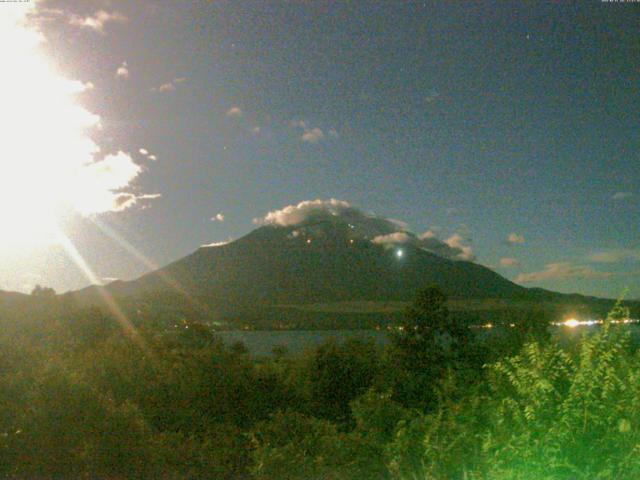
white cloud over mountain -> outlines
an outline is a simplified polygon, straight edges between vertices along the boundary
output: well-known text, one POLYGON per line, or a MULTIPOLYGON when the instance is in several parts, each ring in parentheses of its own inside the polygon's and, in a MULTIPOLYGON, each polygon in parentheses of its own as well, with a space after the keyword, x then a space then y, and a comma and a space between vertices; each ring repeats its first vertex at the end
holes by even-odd
POLYGON ((290 205, 282 209, 269 212, 264 218, 253 221, 259 224, 274 225, 286 227, 307 225, 326 220, 339 220, 349 225, 355 233, 377 244, 388 246, 409 244, 449 259, 473 261, 475 256, 470 246, 466 245, 461 236, 456 234, 443 241, 437 238, 431 231, 419 236, 407 229, 406 223, 393 219, 389 219, 365 212, 352 206, 348 202, 332 198, 328 200, 308 200, 295 205, 290 205))

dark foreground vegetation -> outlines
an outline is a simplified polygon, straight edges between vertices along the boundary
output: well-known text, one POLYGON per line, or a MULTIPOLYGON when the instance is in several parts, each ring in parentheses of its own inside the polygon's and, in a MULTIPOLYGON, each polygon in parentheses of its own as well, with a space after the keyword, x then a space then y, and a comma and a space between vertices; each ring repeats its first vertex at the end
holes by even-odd
MULTIPOLYGON (((27 306, 3 310, 0 319, 0 477, 23 479, 66 478, 323 479, 640 479, 640 356, 623 326, 608 323, 577 342, 562 342, 550 337, 543 317, 513 318, 515 326, 491 335, 477 334, 451 317, 439 289, 424 289, 397 325, 391 345, 383 351, 366 341, 330 342, 296 357, 279 348, 270 358, 253 359, 240 344, 224 346, 208 327, 185 318, 179 324, 148 321, 130 326, 123 317, 94 308, 73 309, 46 290, 37 291, 27 306)), ((624 309, 617 306, 609 318, 625 317, 624 309)))

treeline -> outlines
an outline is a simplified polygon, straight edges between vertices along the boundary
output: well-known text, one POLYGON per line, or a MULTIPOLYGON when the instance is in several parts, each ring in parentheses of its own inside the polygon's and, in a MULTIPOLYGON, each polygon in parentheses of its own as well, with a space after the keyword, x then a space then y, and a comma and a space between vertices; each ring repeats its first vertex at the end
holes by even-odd
MULTIPOLYGON (((95 308, 76 309, 48 292, 38 292, 27 305, 0 313, 0 477, 14 479, 40 478, 279 479, 628 479, 640 478, 640 356, 623 326, 607 324, 574 344, 550 337, 544 321, 531 315, 513 319, 516 326, 491 335, 477 335, 448 313, 445 296, 435 287, 422 291, 395 327, 391 344, 382 351, 368 341, 329 342, 295 357, 280 348, 268 359, 255 359, 240 345, 223 345, 209 327, 186 318, 169 324, 159 320, 131 323, 122 316, 95 308)), ((621 318, 627 314, 619 305, 610 318, 621 318)))

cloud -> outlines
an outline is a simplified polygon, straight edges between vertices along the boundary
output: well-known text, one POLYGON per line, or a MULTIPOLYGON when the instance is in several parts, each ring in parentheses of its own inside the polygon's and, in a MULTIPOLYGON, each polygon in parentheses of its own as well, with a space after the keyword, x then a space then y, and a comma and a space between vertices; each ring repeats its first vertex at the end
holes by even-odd
POLYGON ((187 80, 186 77, 179 77, 158 86, 149 89, 153 92, 161 92, 159 93, 173 91, 177 88, 176 85, 183 83, 187 80))
POLYGON ((142 156, 147 157, 145 158, 152 161, 156 161, 157 159, 156 155, 152 154, 151 154, 149 150, 145 148, 140 148, 138 151, 142 156))
POLYGON ((507 243, 514 245, 519 244, 523 244, 525 243, 525 239, 523 235, 514 233, 512 233, 508 235, 507 239, 507 243))
POLYGON ((476 258, 471 248, 463 243, 462 237, 456 234, 444 241, 439 239, 430 231, 418 236, 411 232, 407 231, 402 231, 375 237, 371 242, 388 246, 409 244, 448 259, 470 261, 474 261, 476 258))
MULTIPOLYGON (((289 122, 289 124, 292 128, 301 128, 303 131, 301 138, 302 142, 313 143, 317 143, 325 138, 325 134, 321 128, 317 127, 312 127, 304 120, 295 119, 289 122)), ((337 137, 337 132, 335 129, 331 129, 329 134, 333 137, 337 137)))
POLYGON ((374 243, 384 245, 388 245, 405 244, 413 242, 416 238, 414 236, 410 236, 407 232, 395 232, 390 234, 377 236, 371 241, 374 243))
MULTIPOLYGON (((118 149, 115 153, 105 152, 93 134, 102 126, 100 116, 81 105, 76 95, 91 88, 89 84, 63 77, 37 52, 46 40, 27 16, 39 2, 29 2, 11 15, 11 8, 0 7, 0 56, 3 60, 3 87, 0 91, 0 131, 4 132, 0 146, 0 163, 8 164, 0 178, 0 215, 6 230, 25 230, 25 219, 31 219, 45 229, 43 217, 47 217, 48 209, 65 214, 76 213, 87 215, 121 210, 133 204, 132 198, 141 199, 145 194, 131 193, 133 181, 142 173, 142 168, 134 162, 130 154, 118 149), (22 200, 19 206, 15 201, 16 197, 22 200)), ((117 14, 114 18, 98 15, 99 22, 119 21, 117 14)))
POLYGON ((160 198, 162 194, 146 194, 138 195, 131 193, 119 193, 115 195, 113 206, 108 211, 118 212, 123 211, 135 205, 140 201, 145 200, 150 200, 160 198))
POLYGON ((128 18, 116 11, 112 12, 108 12, 104 10, 99 10, 92 16, 83 17, 78 15, 71 15, 69 18, 69 24, 83 28, 88 28, 103 34, 107 24, 114 23, 120 23, 120 24, 128 22, 128 18))
POLYGON ((437 100, 440 95, 435 89, 433 89, 424 97, 426 103, 432 103, 436 100, 437 100))
POLYGON ((227 111, 225 115, 232 118, 238 118, 242 117, 243 113, 243 112, 239 107, 235 106, 233 107, 232 107, 227 111))
POLYGON ((228 241, 214 242, 209 244, 205 244, 200 247, 202 248, 213 248, 223 246, 231 242, 231 240, 226 240, 228 241))
POLYGON ((219 213, 212 217, 211 216, 211 221, 215 221, 222 222, 226 219, 225 218, 224 214, 220 213, 219 213))
POLYGON ((70 193, 76 210, 85 215, 115 211, 122 211, 136 204, 138 200, 159 198, 160 194, 146 195, 138 195, 122 191, 142 172, 142 167, 136 164, 129 154, 120 151, 115 154, 105 156, 102 160, 91 163, 85 166, 80 173, 74 190, 70 193))
POLYGON ((456 254, 456 258, 461 260, 472 261, 476 258, 470 246, 464 245, 464 241, 462 237, 458 234, 454 234, 444 242, 454 251, 460 251, 456 254))
POLYGON ((473 261, 475 257, 470 247, 465 245, 460 235, 454 235, 445 241, 440 240, 430 231, 418 236, 414 233, 409 231, 407 224, 398 220, 386 218, 364 212, 352 206, 347 202, 335 199, 324 200, 319 199, 308 201, 303 201, 296 205, 290 205, 280 210, 269 212, 264 218, 253 220, 259 224, 287 227, 298 226, 302 227, 312 226, 321 221, 334 221, 338 220, 348 225, 356 236, 367 239, 379 245, 392 246, 398 244, 409 244, 449 259, 473 261))
POLYGON ((593 254, 588 257, 588 260, 592 262, 603 263, 620 263, 629 260, 640 260, 640 249, 615 249, 613 250, 604 251, 593 254))
POLYGON ((505 257, 506 258, 501 258, 499 261, 499 265, 502 267, 513 267, 518 266, 521 264, 520 263, 517 259, 513 258, 505 257))
POLYGON ((517 276, 515 281, 519 283, 526 283, 537 282, 547 280, 565 280, 574 278, 587 279, 602 279, 610 277, 613 274, 609 272, 598 272, 587 266, 575 265, 569 262, 561 262, 557 263, 546 264, 544 270, 536 272, 526 273, 522 273, 517 276))
POLYGON ((129 78, 129 73, 128 66, 126 61, 124 61, 118 68, 116 71, 116 76, 120 78, 125 78, 123 79, 129 78))
POLYGON ((319 127, 314 127, 314 128, 306 130, 301 137, 303 142, 317 143, 325 137, 323 132, 319 127))
POLYGON ((323 200, 320 199, 308 201, 303 201, 296 205, 290 205, 280 210, 270 212, 262 219, 256 219, 253 223, 264 224, 268 224, 282 226, 290 226, 299 225, 305 222, 310 221, 320 220, 340 215, 353 209, 348 202, 333 199, 323 200))
POLYGON ((629 192, 616 192, 612 197, 613 200, 622 200, 627 199, 633 197, 633 193, 629 192))
POLYGON ((170 82, 159 85, 160 86, 154 87, 153 88, 152 86, 151 91, 156 92, 166 92, 175 90, 175 86, 170 82))

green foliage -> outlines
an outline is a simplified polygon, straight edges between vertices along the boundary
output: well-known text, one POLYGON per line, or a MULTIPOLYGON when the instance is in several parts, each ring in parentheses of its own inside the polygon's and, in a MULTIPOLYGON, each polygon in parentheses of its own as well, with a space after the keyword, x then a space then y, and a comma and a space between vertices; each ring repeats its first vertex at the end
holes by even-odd
POLYGON ((356 339, 350 339, 340 345, 335 341, 328 341, 318 347, 310 358, 307 394, 315 416, 339 422, 347 422, 350 418, 350 402, 363 393, 370 387, 378 370, 378 355, 373 342, 356 339))
POLYGON ((551 341, 542 316, 524 318, 499 339, 507 342, 487 356, 487 346, 501 345, 449 318, 443 294, 429 288, 418 297, 389 348, 381 352, 371 341, 328 342, 297 356, 278 349, 272 357, 256 359, 240 345, 228 347, 218 340, 208 325, 169 313, 170 323, 144 316, 133 324, 137 334, 129 335, 112 315, 99 309, 74 309, 64 297, 35 295, 0 321, 0 478, 60 478, 345 479, 458 479, 477 480, 554 479, 640 479, 640 356, 621 322, 630 314, 619 301, 603 326, 585 334, 580 340, 551 341))
POLYGON ((318 419, 294 412, 276 413, 269 421, 258 424, 252 435, 254 467, 252 469, 255 478, 262 480, 272 479, 293 480, 346 478, 338 472, 341 458, 343 458, 342 437, 338 432, 336 426, 330 422, 318 419))
POLYGON ((475 340, 466 325, 450 315, 446 303, 446 297, 439 288, 434 286, 425 289, 418 293, 414 302, 408 309, 404 319, 396 328, 392 337, 393 341, 386 360, 388 370, 393 371, 393 377, 388 379, 396 399, 404 405, 425 410, 434 408, 438 397, 438 385, 453 369, 458 377, 472 384, 482 377, 481 370, 486 354, 481 343, 475 340))
POLYGON ((584 335, 575 353, 569 354, 556 344, 541 346, 535 343, 526 345, 520 354, 492 365, 492 383, 495 414, 487 433, 484 447, 489 458, 491 478, 510 479, 529 477, 556 479, 608 478, 625 479, 639 478, 640 464, 637 454, 640 443, 640 431, 638 423, 640 416, 640 358, 630 348, 628 334, 606 324, 601 330, 591 336, 584 335))

